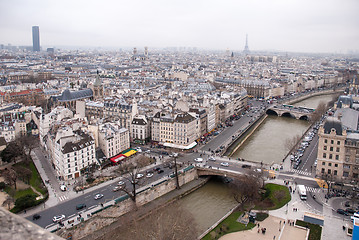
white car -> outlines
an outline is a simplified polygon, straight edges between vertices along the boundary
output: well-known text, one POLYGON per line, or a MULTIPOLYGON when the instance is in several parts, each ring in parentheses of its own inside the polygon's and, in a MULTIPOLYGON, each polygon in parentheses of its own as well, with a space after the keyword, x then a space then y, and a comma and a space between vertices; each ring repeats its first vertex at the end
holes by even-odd
POLYGON ((125 182, 124 181, 120 181, 119 180, 118 185, 121 186, 125 185, 125 182))
POLYGON ((53 217, 53 222, 57 222, 61 221, 65 219, 65 215, 58 215, 53 217))
POLYGON ((146 177, 149 178, 151 178, 153 175, 153 173, 147 173, 146 177))
POLYGON ((67 189, 68 188, 64 185, 60 185, 61 192, 62 191, 66 191, 67 189))
POLYGON ((216 161, 216 159, 212 156, 210 156, 209 159, 211 161, 216 161))
POLYGON ((102 194, 96 194, 94 198, 96 200, 103 198, 104 195, 102 194))
POLYGON ((136 178, 139 179, 143 177, 144 175, 140 173, 136 175, 136 178))
POLYGON ((199 162, 203 162, 203 158, 195 158, 194 161, 199 162))
POLYGON ((229 163, 227 162, 223 162, 222 161, 221 166, 228 167, 229 165, 229 163))

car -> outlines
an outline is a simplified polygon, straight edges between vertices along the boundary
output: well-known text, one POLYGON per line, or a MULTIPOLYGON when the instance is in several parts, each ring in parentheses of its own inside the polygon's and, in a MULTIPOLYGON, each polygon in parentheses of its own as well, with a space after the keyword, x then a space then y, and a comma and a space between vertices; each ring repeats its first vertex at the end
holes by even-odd
POLYGON ((65 219, 65 215, 56 215, 58 216, 54 216, 52 220, 54 221, 52 222, 59 222, 65 219))
POLYGON ((243 163, 242 168, 251 168, 251 165, 245 164, 244 165, 243 163))
POLYGON ((60 190, 62 191, 66 191, 67 189, 68 188, 64 185, 60 185, 60 190))
POLYGON ((229 165, 229 163, 227 162, 222 162, 221 165, 222 166, 228 167, 229 165))
POLYGON ((337 213, 342 215, 346 215, 347 217, 348 214, 345 210, 341 209, 337 209, 337 213))
POLYGON ((105 196, 102 194, 96 194, 94 198, 96 200, 103 198, 105 196))
POLYGON ((86 208, 86 204, 83 203, 81 204, 76 205, 76 210, 80 210, 84 208, 86 208))
POLYGON ((42 217, 38 214, 34 214, 33 216, 33 220, 37 220, 41 218, 42 217))
POLYGON ((350 207, 350 202, 348 201, 345 202, 345 207, 350 207))
POLYGON ((118 184, 120 186, 124 186, 125 184, 125 182, 123 181, 119 181, 118 184))
POLYGON ((199 162, 203 162, 203 158, 195 158, 194 161, 199 162))
POLYGON ((355 210, 350 208, 346 208, 345 210, 348 214, 352 214, 353 215, 356 211, 355 210))
POLYGON ((161 169, 160 169, 156 172, 159 174, 163 173, 165 171, 161 169))
POLYGON ((209 159, 211 161, 216 161, 216 159, 212 156, 210 156, 209 159))
POLYGON ((144 175, 140 173, 138 173, 137 175, 136 173, 136 178, 139 179, 143 177, 144 175))
POLYGON ((119 191, 121 188, 121 186, 117 186, 113 188, 113 192, 119 191))
POLYGON ((158 171, 162 169, 159 167, 154 168, 153 170, 158 172, 158 171))
POLYGON ((148 178, 152 177, 153 175, 153 173, 147 173, 146 176, 148 178))

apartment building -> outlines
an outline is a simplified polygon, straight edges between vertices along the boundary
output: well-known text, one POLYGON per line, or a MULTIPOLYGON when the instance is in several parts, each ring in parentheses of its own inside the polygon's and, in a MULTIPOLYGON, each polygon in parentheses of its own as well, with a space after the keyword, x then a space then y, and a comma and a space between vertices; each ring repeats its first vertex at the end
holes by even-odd
POLYGON ((319 129, 318 134, 319 139, 318 144, 317 165, 316 174, 325 178, 340 179, 343 175, 345 155, 345 142, 347 135, 346 130, 342 126, 341 122, 337 119, 333 117, 329 117, 325 122, 319 129))
POLYGON ((40 138, 40 143, 45 146, 44 142, 44 138, 47 134, 52 126, 55 122, 60 122, 62 119, 71 118, 73 117, 73 112, 69 109, 66 108, 62 106, 58 106, 49 113, 44 115, 40 115, 40 124, 39 128, 40 138))
POLYGON ((161 112, 157 112, 152 118, 151 127, 151 139, 160 143, 165 146, 183 149, 187 149, 195 146, 195 140, 199 137, 196 130, 197 124, 197 119, 190 114, 185 112, 182 112, 173 114, 161 112))
POLYGON ((125 128, 122 128, 119 124, 113 123, 105 123, 100 125, 99 124, 98 136, 98 140, 99 146, 107 158, 109 158, 116 155, 129 148, 130 146, 129 130, 125 128))
POLYGON ((132 141, 138 143, 144 144, 150 137, 150 124, 146 116, 142 115, 138 115, 134 117, 131 123, 130 132, 132 141))
POLYGON ((49 149, 52 154, 51 159, 57 173, 63 180, 68 180, 76 178, 81 176, 81 172, 95 164, 97 164, 97 161, 95 157, 95 143, 93 137, 88 133, 80 129, 73 130, 72 126, 65 126, 57 129, 56 134, 53 138, 49 138, 50 143, 48 144, 53 148, 49 149))
POLYGON ((104 100, 103 115, 103 117, 111 120, 118 121, 121 127, 125 128, 130 129, 130 126, 133 114, 133 109, 135 112, 135 110, 131 104, 129 104, 122 99, 116 98, 108 98, 104 100))

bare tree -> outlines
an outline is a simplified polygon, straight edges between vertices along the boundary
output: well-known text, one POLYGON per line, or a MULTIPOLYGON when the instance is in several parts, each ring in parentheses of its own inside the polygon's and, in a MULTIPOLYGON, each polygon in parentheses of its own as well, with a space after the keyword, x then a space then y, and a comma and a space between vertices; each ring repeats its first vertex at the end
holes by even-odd
POLYGON ((7 206, 7 207, 10 211, 10 206, 15 202, 13 197, 9 196, 7 196, 5 200, 2 204, 2 206, 7 206))
POLYGON ((135 204, 136 202, 136 189, 140 182, 140 178, 139 180, 138 175, 140 172, 141 168, 145 167, 146 166, 150 163, 149 159, 143 156, 139 156, 139 157, 134 158, 127 162, 122 163, 117 170, 123 177, 123 178, 128 180, 130 182, 131 186, 131 187, 124 185, 120 188, 120 191, 125 192, 131 199, 135 204))
POLYGON ((32 176, 32 171, 29 169, 22 166, 13 166, 13 168, 16 172, 18 176, 22 181, 27 183, 28 185, 32 176))
POLYGON ((174 161, 175 175, 176 185, 176 189, 180 189, 180 187, 178 175, 178 170, 177 161, 178 153, 173 153, 172 156, 174 161))
POLYGON ((2 172, 1 174, 4 178, 5 182, 6 183, 11 186, 12 185, 14 185, 15 191, 17 188, 16 182, 17 180, 17 173, 11 168, 5 168, 2 172))
MULTIPOLYGON (((237 178, 233 179, 229 186, 230 186, 232 195, 237 203, 239 203, 239 207, 237 207, 241 210, 246 210, 246 205, 253 205, 253 203, 260 199, 260 195, 259 192, 260 188, 260 184, 256 178, 255 176, 247 175, 242 175, 237 178)), ((248 207, 251 208, 251 206, 248 207)))
POLYGON ((312 113, 310 121, 312 122, 316 122, 320 120, 320 118, 324 115, 328 108, 327 104, 325 104, 322 100, 318 105, 314 112, 312 113))
POLYGON ((198 236, 197 225, 191 213, 187 210, 177 203, 175 203, 154 211, 141 218, 137 218, 134 216, 129 216, 131 219, 129 223, 124 224, 121 228, 108 233, 100 239, 108 239, 110 238, 114 240, 126 239, 139 240, 145 239, 168 240, 175 240, 179 239, 184 240, 190 240, 194 239, 198 236))
POLYGON ((18 144, 20 148, 22 148, 25 155, 25 160, 28 161, 31 159, 31 154, 32 150, 38 146, 39 145, 39 141, 37 137, 31 136, 26 135, 24 136, 19 137, 16 141, 18 144))
POLYGON ((298 134, 299 135, 296 135, 290 138, 287 138, 286 142, 285 143, 285 148, 289 151, 291 151, 297 144, 301 138, 302 137, 298 134))

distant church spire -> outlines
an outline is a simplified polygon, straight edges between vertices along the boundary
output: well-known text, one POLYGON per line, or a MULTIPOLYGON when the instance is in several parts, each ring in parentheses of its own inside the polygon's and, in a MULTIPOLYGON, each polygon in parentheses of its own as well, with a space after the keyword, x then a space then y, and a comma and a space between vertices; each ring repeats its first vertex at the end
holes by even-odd
POLYGON ((248 39, 248 34, 246 34, 246 42, 245 47, 243 53, 245 54, 249 54, 248 39))

